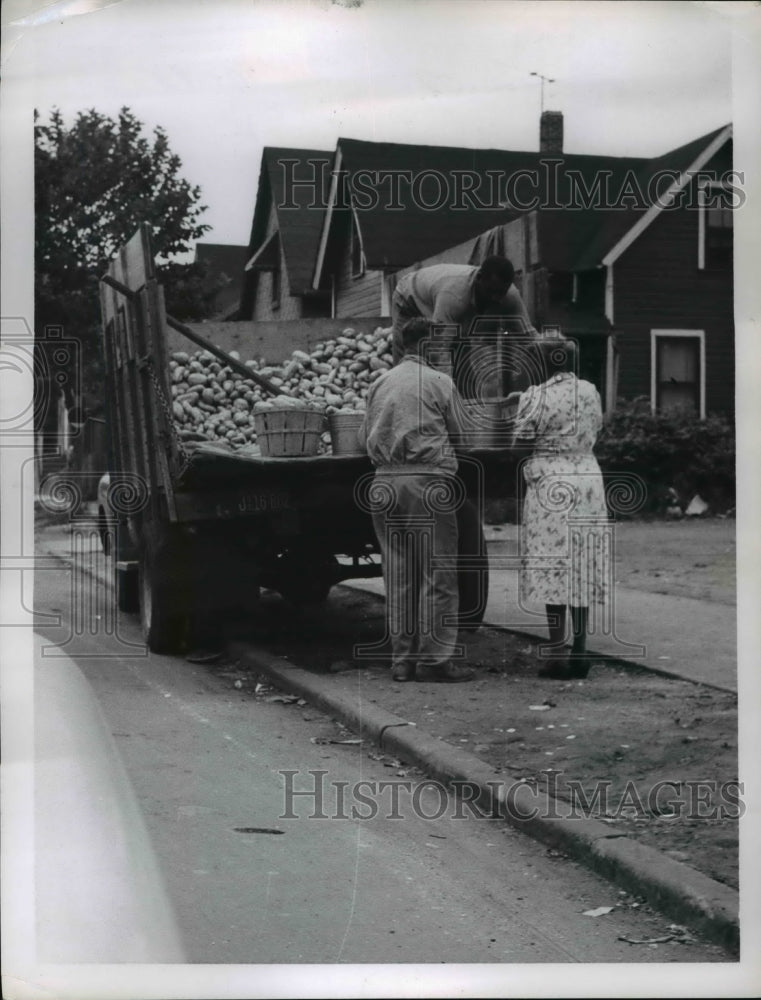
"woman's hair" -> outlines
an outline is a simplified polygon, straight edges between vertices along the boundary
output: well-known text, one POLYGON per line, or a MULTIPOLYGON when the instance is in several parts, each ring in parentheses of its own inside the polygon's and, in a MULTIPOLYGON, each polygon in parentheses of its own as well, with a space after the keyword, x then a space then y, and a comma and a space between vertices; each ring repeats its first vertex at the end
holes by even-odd
POLYGON ((576 372, 577 366, 577 346, 575 341, 562 337, 537 340, 533 346, 540 374, 538 381, 542 383, 560 372, 576 372))

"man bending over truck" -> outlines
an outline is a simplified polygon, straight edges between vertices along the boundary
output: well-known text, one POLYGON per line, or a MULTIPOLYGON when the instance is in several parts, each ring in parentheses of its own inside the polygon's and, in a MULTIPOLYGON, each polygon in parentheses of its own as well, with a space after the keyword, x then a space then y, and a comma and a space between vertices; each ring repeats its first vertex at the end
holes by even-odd
POLYGON ((485 315, 511 318, 521 336, 535 337, 537 333, 532 324, 520 294, 513 284, 514 270, 512 263, 505 257, 491 256, 484 259, 480 266, 453 264, 438 264, 421 268, 406 275, 399 281, 392 298, 392 318, 393 322, 392 351, 395 365, 403 358, 402 328, 410 318, 422 317, 430 321, 436 329, 436 334, 441 336, 441 347, 449 347, 457 335, 467 336, 475 317, 485 315))
POLYGON ((374 382, 367 398, 365 419, 358 436, 376 470, 369 496, 374 526, 381 552, 386 593, 386 614, 392 649, 392 678, 397 681, 415 681, 417 666, 429 667, 431 679, 444 682, 470 681, 474 675, 471 669, 453 662, 457 635, 458 593, 457 563, 458 537, 456 506, 461 492, 456 478, 457 464, 452 438, 460 430, 456 414, 456 390, 450 376, 431 367, 422 355, 430 340, 430 324, 422 318, 408 320, 401 330, 404 358, 374 382))

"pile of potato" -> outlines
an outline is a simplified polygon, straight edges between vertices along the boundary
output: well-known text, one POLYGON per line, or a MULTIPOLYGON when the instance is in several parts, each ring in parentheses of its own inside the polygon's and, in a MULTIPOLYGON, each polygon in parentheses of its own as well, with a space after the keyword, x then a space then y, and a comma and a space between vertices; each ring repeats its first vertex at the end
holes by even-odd
MULTIPOLYGON (((341 335, 318 344, 310 353, 296 349, 287 361, 280 365, 267 364, 264 359, 246 361, 245 365, 263 376, 284 394, 274 397, 254 382, 233 371, 208 351, 199 350, 191 354, 181 351, 173 352, 169 362, 173 415, 180 439, 187 442, 209 441, 226 444, 234 448, 254 444, 256 440, 255 413, 281 406, 316 409, 324 413, 362 411, 371 384, 392 365, 391 329, 378 328, 370 335, 361 335, 349 327, 341 335)), ((324 451, 329 448, 329 434, 323 438, 324 451)), ((238 352, 230 352, 231 356, 239 360, 238 352)))

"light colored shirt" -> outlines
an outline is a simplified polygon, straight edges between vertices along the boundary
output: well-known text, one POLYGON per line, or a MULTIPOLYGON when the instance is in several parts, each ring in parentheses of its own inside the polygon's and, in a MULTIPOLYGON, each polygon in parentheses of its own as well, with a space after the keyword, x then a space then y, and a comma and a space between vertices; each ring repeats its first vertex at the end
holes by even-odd
MULTIPOLYGON (((468 333, 473 319, 479 314, 474 297, 474 286, 478 267, 458 264, 435 264, 409 273, 400 280, 395 291, 404 304, 406 312, 424 317, 439 325, 460 325, 463 336, 468 333)), ((524 303, 517 289, 511 285, 495 314, 513 317, 521 321, 521 328, 510 332, 531 334, 535 332, 524 303)))
POLYGON ((446 374, 436 370, 418 356, 406 355, 399 364, 378 378, 372 386, 367 398, 365 419, 359 434, 359 440, 366 448, 369 458, 378 471, 413 470, 435 473, 454 474, 458 467, 451 437, 460 431, 456 415, 456 391, 452 379, 446 374))

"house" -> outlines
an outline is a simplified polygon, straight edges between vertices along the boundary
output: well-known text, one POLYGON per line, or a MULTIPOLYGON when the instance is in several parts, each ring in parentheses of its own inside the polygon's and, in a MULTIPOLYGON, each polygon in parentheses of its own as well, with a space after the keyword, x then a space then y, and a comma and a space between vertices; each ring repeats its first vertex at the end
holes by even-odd
POLYGON ((684 405, 701 417, 713 411, 730 416, 734 413, 733 207, 739 207, 743 199, 732 164, 732 129, 729 125, 651 161, 638 176, 639 188, 649 192, 658 178, 673 179, 662 196, 618 215, 608 214, 583 251, 573 261, 573 274, 581 281, 601 272, 605 276, 604 313, 615 332, 616 358, 612 359, 619 398, 649 396, 654 411, 684 405))
POLYGON ((196 242, 194 263, 203 265, 210 281, 220 286, 214 297, 212 319, 224 319, 237 314, 241 296, 248 246, 196 242))
MULTIPOLYGON (((516 265, 516 280, 536 327, 556 327, 580 340, 583 373, 597 382, 609 411, 619 399, 647 395, 654 409, 688 405, 697 415, 734 410, 734 351, 732 249, 732 209, 743 201, 732 167, 732 131, 729 125, 655 158, 595 156, 562 153, 562 116, 556 112, 543 112, 538 152, 472 149, 339 140, 327 172, 323 152, 274 150, 279 159, 294 158, 300 166, 319 157, 321 173, 299 173, 298 204, 289 218, 272 203, 272 157, 263 182, 266 201, 257 201, 251 247, 254 265, 272 255, 272 243, 285 224, 300 235, 279 258, 278 265, 289 273, 289 316, 318 308, 335 317, 389 316, 392 287, 406 269, 444 260, 475 264, 490 253, 504 253, 516 265)), ((253 296, 240 318, 254 318, 267 307, 253 296)))
POLYGON ((330 186, 333 153, 318 150, 265 147, 261 162, 256 202, 238 316, 239 320, 291 320, 333 315, 330 293, 313 287, 312 278, 330 186))

